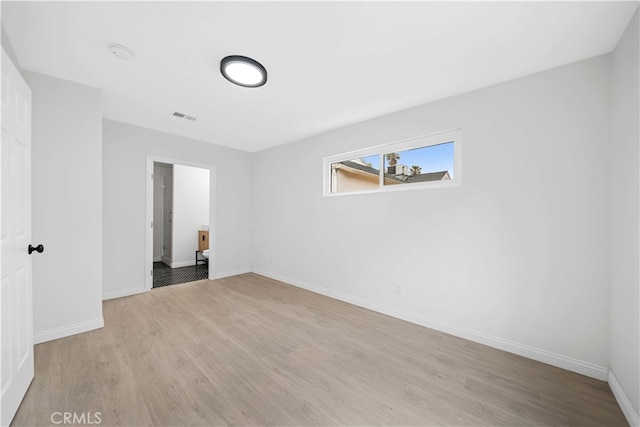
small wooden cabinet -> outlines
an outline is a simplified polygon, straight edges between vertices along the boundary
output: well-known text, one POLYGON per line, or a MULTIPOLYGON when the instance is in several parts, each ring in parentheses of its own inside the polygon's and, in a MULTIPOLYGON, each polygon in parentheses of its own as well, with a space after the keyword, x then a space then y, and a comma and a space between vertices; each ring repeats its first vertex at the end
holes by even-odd
POLYGON ((198 251, 201 252, 207 249, 209 249, 209 231, 202 230, 198 230, 198 251))

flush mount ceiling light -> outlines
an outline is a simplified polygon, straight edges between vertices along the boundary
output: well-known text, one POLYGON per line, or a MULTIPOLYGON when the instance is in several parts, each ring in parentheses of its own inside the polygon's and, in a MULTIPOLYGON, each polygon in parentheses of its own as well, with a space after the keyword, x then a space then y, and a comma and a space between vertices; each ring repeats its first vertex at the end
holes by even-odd
POLYGON ((123 45, 116 43, 112 43, 108 45, 109 51, 116 57, 121 60, 128 61, 132 60, 134 56, 134 52, 130 49, 123 45))
POLYGON ((267 72, 263 65, 252 59, 244 56, 234 55, 223 58, 220 64, 220 70, 223 76, 232 83, 245 87, 259 87, 265 84, 267 80, 267 72))

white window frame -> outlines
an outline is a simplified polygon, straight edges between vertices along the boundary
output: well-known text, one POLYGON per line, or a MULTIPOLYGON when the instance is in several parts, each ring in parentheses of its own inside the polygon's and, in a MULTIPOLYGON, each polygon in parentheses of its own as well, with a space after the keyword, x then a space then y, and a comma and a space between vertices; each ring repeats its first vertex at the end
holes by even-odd
POLYGON ((461 185, 462 177, 461 157, 462 145, 461 129, 456 129, 415 137, 388 143, 327 157, 323 161, 323 197, 346 196, 351 195, 419 190, 456 187, 461 185), (384 155, 388 153, 397 152, 443 144, 453 141, 454 145, 454 176, 451 180, 419 182, 404 185, 383 185, 383 178, 384 174, 380 172, 379 185, 378 189, 335 193, 331 193, 331 182, 332 176, 331 172, 332 164, 378 154, 380 171, 384 171, 384 155))

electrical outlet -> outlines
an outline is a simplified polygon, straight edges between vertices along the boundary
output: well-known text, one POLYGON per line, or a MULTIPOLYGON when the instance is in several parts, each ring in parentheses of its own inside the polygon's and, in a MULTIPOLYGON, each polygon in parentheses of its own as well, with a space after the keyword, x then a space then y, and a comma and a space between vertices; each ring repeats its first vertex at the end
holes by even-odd
POLYGON ((396 283, 395 288, 395 294, 399 296, 401 296, 402 295, 401 290, 401 289, 400 285, 397 285, 396 283))

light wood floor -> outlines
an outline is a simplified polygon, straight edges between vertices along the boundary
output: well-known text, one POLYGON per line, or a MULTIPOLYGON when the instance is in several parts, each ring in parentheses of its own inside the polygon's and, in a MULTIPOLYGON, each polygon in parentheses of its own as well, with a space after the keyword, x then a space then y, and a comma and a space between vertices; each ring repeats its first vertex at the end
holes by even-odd
POLYGON ((251 273, 226 279, 198 282, 156 289, 146 294, 104 302, 105 328, 35 346, 36 376, 14 420, 14 426, 51 425, 52 412, 100 413, 102 425, 489 425, 589 425, 606 426, 627 425, 606 383, 598 381, 298 289, 251 273))

